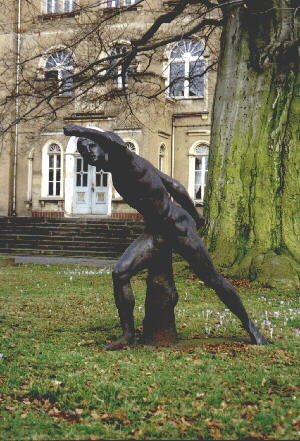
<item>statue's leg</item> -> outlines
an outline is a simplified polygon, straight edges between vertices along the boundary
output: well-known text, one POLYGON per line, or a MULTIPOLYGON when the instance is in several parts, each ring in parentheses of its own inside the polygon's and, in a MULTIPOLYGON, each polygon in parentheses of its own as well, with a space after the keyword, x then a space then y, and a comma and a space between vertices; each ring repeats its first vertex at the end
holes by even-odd
POLYGON ((146 268, 152 258, 155 251, 154 240, 153 236, 150 234, 143 234, 136 239, 126 250, 114 268, 112 272, 114 292, 114 296, 119 315, 123 333, 121 337, 106 347, 110 350, 120 349, 126 345, 134 342, 135 337, 134 318, 133 313, 135 301, 130 282, 130 279, 141 270, 146 268))
POLYGON ((240 320, 243 326, 250 336, 252 344, 264 345, 269 343, 258 330, 250 319, 245 309, 239 296, 231 284, 221 275, 215 269, 209 254, 194 228, 187 229, 187 234, 177 236, 177 245, 175 248, 189 263, 191 267, 197 276, 206 283, 206 285, 214 289, 220 299, 240 320))

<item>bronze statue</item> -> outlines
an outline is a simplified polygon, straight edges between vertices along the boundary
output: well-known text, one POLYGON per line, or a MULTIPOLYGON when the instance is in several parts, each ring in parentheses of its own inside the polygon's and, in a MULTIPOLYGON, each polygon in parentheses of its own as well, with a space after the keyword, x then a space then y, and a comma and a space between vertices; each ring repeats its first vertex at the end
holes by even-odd
MULTIPOLYGON (((104 132, 75 125, 68 125, 64 127, 65 135, 79 137, 77 144, 79 153, 92 165, 97 166, 112 174, 113 185, 126 202, 143 215, 146 228, 144 233, 130 245, 116 265, 113 272, 114 296, 123 332, 122 336, 110 345, 107 349, 117 349, 134 342, 135 338, 134 317, 133 319, 134 299, 130 283, 130 279, 141 270, 152 266, 162 250, 173 250, 183 256, 197 276, 216 292, 221 300, 240 320, 243 326, 248 333, 253 344, 261 345, 269 343, 251 321, 237 293, 230 283, 221 275, 217 272, 205 247, 197 233, 197 228, 203 223, 203 219, 199 214, 183 185, 155 168, 150 162, 130 151, 122 139, 112 132, 104 132), (180 206, 174 203, 172 197, 180 206)), ((170 277, 165 277, 166 281, 172 284, 172 275, 169 268, 170 277)), ((168 284, 164 283, 167 291, 168 284)), ((177 298, 173 301, 176 305, 177 298)))

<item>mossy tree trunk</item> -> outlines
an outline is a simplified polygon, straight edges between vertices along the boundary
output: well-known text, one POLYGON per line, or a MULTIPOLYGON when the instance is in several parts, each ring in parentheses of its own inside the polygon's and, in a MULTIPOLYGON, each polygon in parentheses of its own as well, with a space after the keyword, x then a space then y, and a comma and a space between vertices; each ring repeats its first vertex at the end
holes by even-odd
POLYGON ((224 5, 224 27, 221 42, 221 53, 213 116, 212 139, 209 163, 209 180, 206 193, 205 211, 208 222, 206 242, 215 262, 227 274, 259 280, 267 285, 280 288, 299 286, 300 264, 300 159, 299 132, 299 75, 297 67, 296 2, 292 0, 249 0, 246 4, 224 5))

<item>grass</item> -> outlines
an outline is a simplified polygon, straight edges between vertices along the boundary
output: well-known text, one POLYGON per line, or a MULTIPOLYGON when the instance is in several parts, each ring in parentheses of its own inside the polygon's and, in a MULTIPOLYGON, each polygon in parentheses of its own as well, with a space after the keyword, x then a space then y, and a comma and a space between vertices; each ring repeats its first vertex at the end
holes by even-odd
MULTIPOLYGON (((119 322, 113 300, 110 274, 107 269, 60 266, 25 265, 0 267, 0 294, 3 306, 1 310, 0 401, 1 411, 0 440, 15 440, 178 439, 299 439, 300 429, 298 400, 299 390, 298 352, 299 346, 299 292, 278 292, 244 282, 239 282, 239 292, 248 310, 268 338, 272 335, 273 345, 266 347, 251 346, 244 341, 245 334, 230 312, 226 311, 213 292, 191 277, 187 278, 180 263, 175 263, 176 281, 180 297, 176 312, 179 338, 189 340, 191 344, 174 348, 133 347, 117 352, 106 352, 103 345, 120 334, 119 322), (195 338, 204 338, 204 344, 192 344, 195 338)), ((141 330, 145 287, 145 275, 134 278, 133 285, 136 296, 136 310, 137 328, 141 330)))

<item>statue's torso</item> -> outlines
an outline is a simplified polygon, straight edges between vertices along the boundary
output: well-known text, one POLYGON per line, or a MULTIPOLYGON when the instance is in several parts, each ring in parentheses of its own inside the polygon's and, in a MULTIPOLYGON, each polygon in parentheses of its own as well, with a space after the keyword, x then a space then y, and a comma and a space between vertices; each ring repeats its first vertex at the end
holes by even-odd
POLYGON ((130 164, 119 164, 117 169, 112 170, 112 177, 114 186, 118 192, 130 206, 136 209, 139 213, 143 215, 147 223, 152 222, 161 221, 164 217, 168 217, 170 210, 171 199, 156 170, 149 162, 135 155, 130 164))

